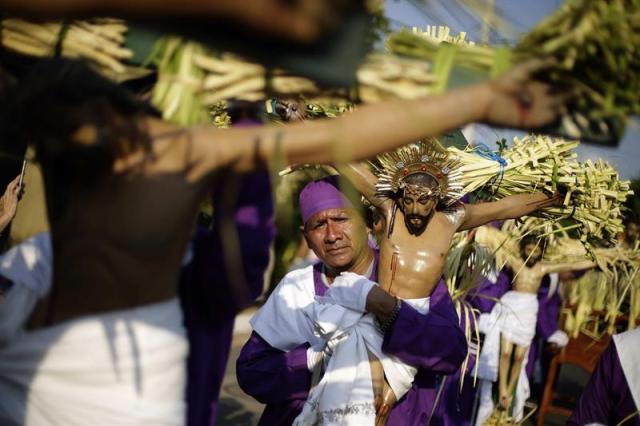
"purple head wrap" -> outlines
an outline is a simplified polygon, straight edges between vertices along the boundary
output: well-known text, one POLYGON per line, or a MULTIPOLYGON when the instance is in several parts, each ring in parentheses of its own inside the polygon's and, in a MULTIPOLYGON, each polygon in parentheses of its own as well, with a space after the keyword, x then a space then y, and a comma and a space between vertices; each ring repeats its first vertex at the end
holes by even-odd
POLYGON ((353 205, 339 189, 338 180, 337 176, 329 176, 309 183, 304 187, 299 196, 299 203, 303 223, 306 223, 315 214, 324 210, 338 208, 353 208, 353 205))

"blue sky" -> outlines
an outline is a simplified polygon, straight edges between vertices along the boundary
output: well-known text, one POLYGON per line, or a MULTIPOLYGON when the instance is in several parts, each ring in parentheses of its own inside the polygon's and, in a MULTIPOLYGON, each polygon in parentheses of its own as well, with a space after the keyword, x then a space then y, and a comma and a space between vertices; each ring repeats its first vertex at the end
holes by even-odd
MULTIPOLYGON (((386 14, 390 18, 393 29, 398 29, 402 26, 413 27, 411 26, 425 27, 429 25, 445 25, 450 27, 454 33, 466 30, 469 40, 480 41, 484 23, 477 13, 470 11, 456 1, 450 0, 386 0, 386 14)), ((563 2, 559 0, 494 0, 495 8, 510 26, 510 28, 493 29, 488 32, 489 42, 498 44, 513 41, 536 24, 541 19, 557 8, 563 2)), ((583 144, 577 149, 580 160, 603 158, 619 170, 622 178, 640 177, 640 120, 634 119, 629 122, 625 134, 618 147, 614 148, 583 144)), ((510 139, 516 132, 485 128, 477 128, 474 134, 474 139, 482 141, 493 147, 494 140, 504 137, 510 139)), ((485 4, 492 0, 477 0, 481 4, 485 4)))

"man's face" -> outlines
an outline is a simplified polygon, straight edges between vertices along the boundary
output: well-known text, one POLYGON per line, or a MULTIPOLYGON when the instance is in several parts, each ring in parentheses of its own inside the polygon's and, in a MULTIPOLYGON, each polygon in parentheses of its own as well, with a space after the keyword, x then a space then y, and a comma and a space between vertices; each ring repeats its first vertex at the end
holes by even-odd
POLYGON ((521 257, 526 261, 527 266, 531 267, 541 260, 542 256, 542 249, 540 244, 531 243, 527 243, 522 249, 521 257))
POLYGON ((410 233, 417 236, 424 232, 436 206, 436 198, 431 195, 405 191, 403 195, 399 200, 399 206, 404 215, 405 223, 410 233))
POLYGON ((366 226, 364 221, 355 210, 337 208, 324 210, 313 215, 306 223, 303 232, 309 246, 325 265, 338 272, 348 271, 362 256, 366 256, 366 250, 368 250, 366 226))

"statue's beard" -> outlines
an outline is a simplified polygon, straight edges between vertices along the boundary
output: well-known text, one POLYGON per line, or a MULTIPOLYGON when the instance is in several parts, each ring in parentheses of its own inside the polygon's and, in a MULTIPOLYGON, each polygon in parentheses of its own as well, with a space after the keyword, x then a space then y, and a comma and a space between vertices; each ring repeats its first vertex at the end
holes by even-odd
POLYGON ((527 256, 523 253, 521 254, 522 258, 526 261, 526 266, 528 267, 532 267, 536 265, 541 259, 543 257, 539 256, 532 256, 527 259, 527 256))
POLYGON ((425 216, 419 215, 410 214, 412 215, 405 215, 405 224, 410 234, 417 236, 421 235, 424 231, 432 215, 425 216))

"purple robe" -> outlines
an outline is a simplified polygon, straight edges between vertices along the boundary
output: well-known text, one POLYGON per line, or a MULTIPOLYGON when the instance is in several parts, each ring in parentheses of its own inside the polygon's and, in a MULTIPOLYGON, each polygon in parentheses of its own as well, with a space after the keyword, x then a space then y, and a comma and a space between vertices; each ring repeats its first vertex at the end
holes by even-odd
POLYGON ((476 309, 481 313, 490 313, 496 303, 505 293, 511 289, 512 274, 510 270, 506 269, 499 272, 496 282, 494 283, 485 278, 475 291, 468 296, 468 301, 472 307, 476 309))
MULTIPOLYGON (((215 424, 217 413, 218 399, 231 344, 234 318, 238 311, 251 304, 263 289, 264 272, 269 262, 269 248, 275 235, 273 220, 273 207, 268 175, 266 172, 242 176, 237 198, 234 203, 232 216, 223 218, 221 208, 214 209, 213 230, 199 229, 192 241, 192 262, 182 270, 179 287, 179 292, 190 349, 187 362, 187 426, 206 426, 215 424), (229 222, 234 225, 238 240, 237 252, 230 255, 220 228, 229 222), (229 272, 225 255, 239 261, 240 269, 229 272), (237 277, 244 272, 243 279, 237 277)), ((214 206, 219 206, 224 193, 220 190, 213 193, 214 206)))
MULTIPOLYGON (((541 383, 546 383, 549 368, 553 353, 544 350, 545 344, 549 338, 555 331, 559 330, 559 322, 560 310, 562 306, 562 302, 559 287, 553 295, 549 296, 550 286, 551 281, 548 275, 544 277, 538 292, 538 299, 539 305, 538 318, 536 328, 536 334, 530 346, 526 371, 527 375, 531 382, 537 360, 540 358, 542 374, 541 383)), ((585 274, 586 270, 581 271, 573 271, 574 280, 585 274)))
MULTIPOLYGON (((628 416, 638 410, 635 404, 620 362, 615 344, 612 339, 607 349, 603 353, 577 405, 567 423, 568 426, 581 426, 591 423, 600 423, 606 425, 616 425, 628 416)), ((640 426, 640 418, 637 414, 623 424, 625 426, 640 426)))
MULTIPOLYGON (((436 394, 437 374, 450 374, 456 371, 466 354, 467 348, 465 336, 458 325, 458 320, 452 301, 442 280, 431 295, 429 314, 423 315, 404 302, 397 318, 384 337, 382 349, 385 353, 396 356, 406 363, 418 367, 418 372, 410 389, 391 410, 387 425, 425 425, 431 417, 436 394)), ((287 352, 275 349, 254 332, 244 346, 237 361, 237 377, 239 385, 248 394, 267 405, 260 420, 259 425, 290 425, 302 409, 307 397, 312 375, 307 368, 307 343, 287 352)), ((321 263, 314 266, 314 286, 316 295, 323 295, 327 288, 321 280, 321 263)))
POLYGON ((535 336, 530 345, 528 359, 526 367, 526 373, 531 382, 533 375, 536 363, 540 357, 542 364, 542 384, 546 381, 547 372, 550 360, 552 355, 548 351, 544 351, 545 344, 550 336, 560 328, 558 322, 562 301, 558 290, 553 295, 549 296, 551 278, 547 274, 543 279, 537 295, 539 305, 535 336))
MULTIPOLYGON (((470 425, 471 423, 476 392, 476 388, 474 385, 473 375, 476 359, 475 352, 470 352, 468 361, 467 368, 463 371, 461 366, 453 375, 443 377, 441 385, 442 389, 435 415, 430 424, 434 426, 439 425, 455 426, 470 425), (460 381, 463 374, 464 376, 462 387, 461 388, 460 381)), ((472 335, 474 334, 477 326, 472 317, 470 326, 472 335)), ((463 330, 466 325, 464 316, 460 322, 460 326, 463 330)))
MULTIPOLYGON (((432 421, 432 425, 462 426, 471 424, 476 393, 477 389, 474 385, 473 376, 476 359, 475 353, 471 353, 468 362, 467 368, 464 372, 464 381, 461 390, 460 385, 460 378, 463 372, 460 367, 454 375, 445 377, 439 404, 437 408, 437 414, 432 421)), ((469 304, 481 313, 490 312, 498 299, 511 288, 511 273, 505 270, 500 272, 495 283, 485 278, 468 298, 469 304)), ((472 335, 474 334, 477 324, 472 320, 470 325, 472 335)), ((465 329, 465 319, 461 318, 460 328, 465 329)))

